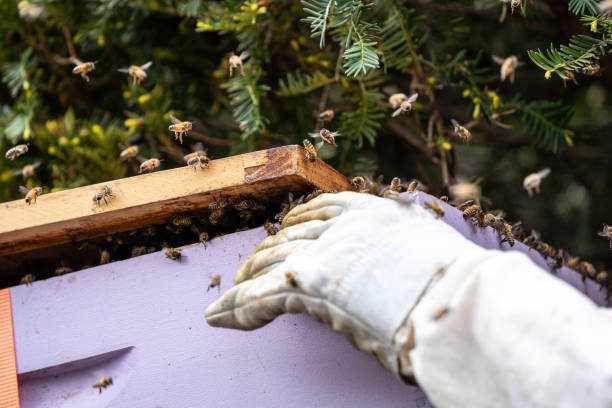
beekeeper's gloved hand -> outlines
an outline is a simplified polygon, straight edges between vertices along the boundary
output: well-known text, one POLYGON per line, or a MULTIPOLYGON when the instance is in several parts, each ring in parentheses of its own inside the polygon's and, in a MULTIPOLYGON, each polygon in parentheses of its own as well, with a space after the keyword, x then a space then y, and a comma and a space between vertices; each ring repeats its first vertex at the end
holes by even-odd
POLYGON ((607 343, 612 336, 611 321, 587 299, 565 284, 549 276, 522 254, 485 250, 468 240, 420 206, 367 195, 347 192, 323 195, 291 211, 285 218, 281 232, 265 239, 238 271, 235 278, 237 284, 206 310, 206 318, 210 325, 248 330, 261 327, 282 313, 305 312, 343 333, 361 350, 371 354, 384 366, 395 374, 406 379, 413 375, 437 407, 544 406, 611 406, 612 402, 612 353, 607 353, 607 343), (584 334, 595 329, 595 335, 584 334))

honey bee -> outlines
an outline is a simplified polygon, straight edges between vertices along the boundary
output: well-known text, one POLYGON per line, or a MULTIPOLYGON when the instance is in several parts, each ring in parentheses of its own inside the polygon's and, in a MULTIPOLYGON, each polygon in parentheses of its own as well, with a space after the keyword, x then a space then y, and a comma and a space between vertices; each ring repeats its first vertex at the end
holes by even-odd
MULTIPOLYGON (((483 227, 490 226, 494 226, 498 225, 499 221, 498 220, 494 215, 490 213, 485 213, 487 214, 483 214, 479 221, 480 221, 480 226, 483 227)), ((503 222, 502 220, 502 224, 503 226, 503 222)))
POLYGON ((100 258, 100 265, 107 264, 110 262, 110 253, 109 251, 105 249, 106 250, 101 251, 100 258))
POLYGON ((562 267, 565 264, 566 260, 566 254, 564 250, 563 249, 559 249, 556 253, 554 258, 555 262, 553 266, 554 269, 558 269, 562 267))
POLYGON ((225 214, 225 208, 227 207, 228 203, 227 199, 220 199, 215 202, 211 203, 208 207, 211 212, 209 215, 209 220, 210 224, 215 225, 221 220, 225 214))
POLYGON ((578 265, 576 269, 581 273, 586 276, 590 278, 595 278, 597 273, 595 267, 590 263, 586 261, 581 261, 578 265))
POLYGON ((289 284, 291 287, 296 288, 298 287, 298 282, 293 273, 289 272, 287 272, 285 273, 285 277, 287 284, 289 284))
POLYGON ((56 276, 60 276, 73 272, 73 269, 69 267, 63 266, 62 267, 56 268, 54 272, 56 276))
POLYGON ((600 65, 597 63, 592 63, 594 64, 587 65, 581 68, 581 72, 585 75, 592 76, 597 74, 600 70, 600 65))
POLYGON ((147 248, 144 246, 137 246, 133 248, 132 247, 131 256, 131 257, 135 257, 143 255, 147 253, 147 248))
POLYGON ((199 169, 204 169, 209 166, 210 160, 207 156, 206 150, 198 150, 184 156, 184 159, 188 166, 192 166, 195 172, 199 169))
POLYGON ((81 75, 88 83, 90 79, 88 75, 90 72, 94 71, 96 62, 83 62, 76 58, 72 58, 72 62, 76 65, 73 69, 71 73, 81 75))
POLYGON ((118 69, 119 72, 127 74, 133 78, 133 85, 140 85, 140 83, 148 77, 146 71, 154 62, 150 61, 140 66, 132 65, 127 68, 122 68, 118 69))
POLYGON ((206 249, 206 244, 209 240, 210 238, 208 233, 207 232, 203 232, 199 234, 199 241, 206 249))
POLYGON ((510 2, 511 4, 511 9, 512 15, 516 7, 521 7, 522 10, 523 6, 522 0, 502 0, 502 2, 506 3, 510 2))
POLYGON ((37 200, 37 197, 41 195, 43 191, 41 187, 35 187, 31 189, 28 188, 24 186, 20 186, 19 189, 20 192, 25 195, 25 201, 28 206, 32 204, 35 204, 37 200))
POLYGON ((92 385, 93 388, 97 388, 99 390, 99 394, 101 394, 103 387, 104 389, 113 384, 113 379, 110 377, 105 377, 96 382, 92 385))
POLYGON ((550 173, 550 168, 546 168, 538 172, 530 174, 526 176, 523 182, 523 187, 528 193, 530 197, 532 197, 535 189, 535 193, 540 193, 540 185, 543 179, 543 178, 547 177, 550 173))
POLYGON ((545 257, 552 258, 556 257, 555 256, 555 250, 548 244, 544 242, 540 242, 536 245, 536 249, 539 253, 545 257))
POLYGON ((414 93, 409 97, 407 99, 402 101, 397 109, 393 112, 392 117, 396 117, 402 113, 410 112, 413 108, 412 103, 416 101, 418 97, 418 93, 414 93))
POLYGON ((13 173, 15 176, 22 175, 24 180, 26 180, 31 177, 35 176, 35 169, 40 166, 41 161, 34 162, 36 163, 26 165, 20 170, 15 170, 13 173))
POLYGON ((520 65, 518 58, 515 56, 510 56, 505 59, 494 55, 492 58, 495 63, 501 65, 500 72, 500 78, 503 83, 507 77, 512 85, 515 81, 515 71, 520 65))
POLYGON ((232 53, 229 57, 230 78, 232 75, 233 77, 233 70, 235 69, 239 69, 240 74, 245 77, 244 64, 245 60, 249 57, 249 53, 245 51, 246 52, 242 52, 239 56, 232 53))
POLYGON ((612 250, 612 226, 606 225, 604 223, 603 230, 599 232, 598 231, 598 236, 600 236, 608 238, 610 241, 610 248, 608 249, 612 250))
POLYGON ((352 179, 350 183, 358 192, 363 193, 367 193, 368 191, 367 187, 366 186, 366 181, 364 177, 358 176, 352 179))
POLYGON ((573 257, 567 260, 566 266, 572 269, 577 270, 578 267, 580 263, 580 258, 576 257, 573 257))
POLYGON ((172 218, 172 224, 176 226, 190 226, 192 223, 192 219, 186 216, 179 215, 172 218))
POLYGON ((443 217, 445 213, 441 206, 434 202, 426 202, 425 201, 424 206, 425 209, 429 209, 435 212, 439 217, 443 217))
POLYGON ((502 223, 500 227, 500 231, 504 236, 504 240, 503 238, 502 242, 508 242, 508 244, 512 247, 514 246, 515 242, 515 238, 512 232, 512 227, 508 222, 502 221, 502 223))
POLYGON ((172 115, 168 115, 172 123, 168 128, 170 132, 174 132, 175 136, 175 140, 179 139, 181 144, 183 143, 183 135, 189 135, 189 133, 192 129, 193 125, 192 122, 186 121, 182 121, 178 119, 172 115))
POLYGON ((522 241, 526 234, 521 221, 518 221, 513 224, 512 225, 512 230, 513 236, 522 241))
POLYGON ((211 288, 213 288, 217 287, 219 292, 220 292, 221 275, 215 275, 213 276, 212 276, 209 284, 207 289, 207 293, 211 288))
POLYGON ((541 234, 537 231, 532 229, 530 235, 523 239, 523 243, 532 248, 536 248, 538 244, 539 244, 541 239, 541 234))
POLYGON ((388 102, 392 109, 396 109, 400 107, 401 103, 409 99, 407 95, 403 93, 393 93, 389 98, 388 102))
POLYGON ((604 284, 604 285, 608 283, 608 275, 606 271, 600 271, 596 276, 595 278, 597 282, 601 283, 599 284, 604 284))
POLYGON ((334 111, 331 109, 327 109, 319 114, 319 119, 325 122, 331 121, 334 117, 334 111))
POLYGON ((562 78, 563 82, 564 88, 567 88, 567 81, 570 80, 575 84, 573 85, 579 85, 575 77, 574 73, 568 70, 563 70, 562 72, 565 77, 566 78, 562 78))
POLYGON ((315 133, 309 133, 310 138, 321 138, 321 142, 316 145, 317 150, 325 143, 331 144, 337 147, 337 145, 335 141, 335 137, 341 136, 339 132, 332 132, 324 128, 322 128, 319 132, 315 133))
POLYGON ((466 207, 463 211, 463 217, 466 218, 474 217, 479 216, 480 213, 482 213, 482 210, 478 204, 474 204, 466 207))
POLYGON ((278 230, 275 225, 268 221, 266 221, 263 226, 268 236, 273 235, 275 235, 278 231, 278 230))
POLYGON ((36 277, 32 274, 27 274, 23 276, 20 281, 20 284, 25 284, 28 286, 30 286, 36 279, 36 277))
POLYGON ((602 16, 606 16, 606 17, 612 14, 612 0, 602 0, 597 6, 599 12, 602 16))
POLYGON ((471 132, 467 129, 459 124, 455 119, 451 119, 451 122, 454 128, 454 135, 459 138, 466 143, 470 142, 472 138, 471 132))
POLYGON ((383 192, 383 196, 389 198, 387 197, 395 196, 400 193, 402 192, 403 186, 401 185, 401 181, 399 177, 394 177, 391 181, 391 182, 387 189, 383 192))
POLYGON ((288 195, 288 202, 281 203, 281 212, 276 214, 275 218, 280 224, 288 212, 298 205, 304 203, 304 196, 300 196, 297 200, 294 197, 293 193, 289 192, 288 195))
POLYGON ((239 124, 239 130, 243 132, 246 132, 248 130, 249 126, 247 121, 241 121, 239 124))
POLYGON ((7 151, 5 155, 5 158, 12 160, 28 152, 28 148, 29 144, 20 144, 22 145, 17 145, 7 151))
POLYGON ((456 208, 461 211, 463 211, 468 207, 473 205, 476 203, 475 200, 471 199, 457 205, 456 208))
POLYGON ((308 139, 304 139, 303 142, 304 147, 306 150, 305 154, 307 159, 312 162, 314 162, 317 158, 317 151, 310 141, 308 139))
POLYGON ((305 201, 306 202, 310 201, 311 200, 324 193, 324 191, 320 189, 316 189, 314 190, 306 196, 305 201))
POLYGON ((141 163, 140 167, 139 174, 145 172, 151 172, 160 167, 160 160, 155 158, 151 158, 141 163))
POLYGON ((136 157, 139 153, 139 147, 135 145, 128 147, 121 151, 119 157, 121 161, 125 161, 132 158, 136 157))
POLYGON ((92 199, 94 203, 95 204, 99 207, 102 200, 104 200, 105 205, 108 205, 108 203, 114 196, 112 190, 108 185, 104 185, 97 191, 93 193, 92 199))
POLYGON ((171 248, 167 248, 164 252, 166 257, 172 260, 178 260, 180 263, 180 261, 182 257, 181 252, 179 249, 171 248))

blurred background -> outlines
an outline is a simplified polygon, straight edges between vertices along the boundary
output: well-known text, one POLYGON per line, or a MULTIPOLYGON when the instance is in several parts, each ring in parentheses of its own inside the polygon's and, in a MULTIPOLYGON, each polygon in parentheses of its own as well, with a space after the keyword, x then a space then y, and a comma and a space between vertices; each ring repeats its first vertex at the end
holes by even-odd
POLYGON ((576 83, 553 74, 548 80, 526 52, 566 44, 573 35, 588 34, 600 39, 602 34, 579 18, 590 9, 569 11, 568 6, 580 0, 526 0, 511 13, 511 3, 497 0, 433 1, 420 0, 334 1, 247 0, 243 1, 94 0, 28 1, 1 0, 0 5, 2 44, 0 48, 0 149, 3 153, 18 143, 29 143, 29 152, 13 161, 0 159, 0 201, 23 199, 18 186, 42 186, 46 193, 138 174, 139 160, 119 161, 122 148, 138 144, 141 158, 160 157, 164 169, 185 165, 182 157, 202 144, 212 159, 281 145, 298 144, 321 126, 341 133, 337 148, 327 145, 319 151, 321 158, 348 176, 383 176, 386 183, 394 176, 422 181, 434 195, 448 194, 450 185, 469 182, 480 188, 482 205, 539 232, 547 243, 592 261, 599 269, 612 267, 608 240, 597 235, 604 223, 612 223, 610 183, 612 148, 611 73, 609 56, 600 59, 601 70, 593 76, 575 72, 576 83), (395 92, 420 93, 414 111, 392 118, 388 97, 395 92), (194 130, 181 146, 168 130, 170 114, 194 123, 194 130), (522 185, 524 177, 549 166, 552 173, 542 181, 541 193, 530 198, 522 185), (520 60, 515 82, 500 81, 500 67, 492 58, 513 56, 520 60), (140 86, 117 69, 153 62, 140 86), (229 75, 229 55, 248 51, 244 74, 229 75), (88 82, 73 72, 72 58, 96 64, 88 82), (469 128, 473 138, 468 145, 453 135, 452 118, 469 128), (334 109, 334 119, 324 124, 316 118, 324 109, 334 109), (21 170, 26 164, 38 164, 34 174, 24 177, 21 170), (327 19, 317 14, 327 2, 334 5, 327 19), (327 21, 326 31, 321 35, 320 21, 327 21))

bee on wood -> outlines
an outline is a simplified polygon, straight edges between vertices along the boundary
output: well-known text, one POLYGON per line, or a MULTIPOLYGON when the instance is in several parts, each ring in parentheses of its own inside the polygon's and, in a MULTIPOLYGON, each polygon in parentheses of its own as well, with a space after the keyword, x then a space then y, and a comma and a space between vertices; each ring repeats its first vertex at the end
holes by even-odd
POLYGON ((169 131, 174 132, 175 136, 175 140, 180 140, 181 145, 183 142, 183 135, 189 135, 189 133, 192 129, 193 125, 192 122, 186 121, 182 121, 178 119, 172 115, 169 115, 170 121, 173 123, 168 127, 169 131))
POLYGON ((592 76, 597 74, 600 70, 600 66, 597 62, 592 64, 588 65, 581 68, 581 72, 585 75, 592 76))
POLYGON ((534 192, 536 193, 540 193, 540 185, 543 179, 543 178, 547 177, 550 173, 550 168, 545 168, 536 173, 532 173, 525 177, 523 184, 524 189, 528 192, 529 196, 532 197, 534 192))
POLYGON ((126 148, 121 151, 119 157, 121 161, 125 161, 132 158, 136 157, 139 153, 139 148, 137 145, 133 145, 126 148))
POLYGON ((395 117, 401 114, 401 113, 405 113, 410 112, 413 108, 412 103, 416 101, 418 97, 418 93, 414 93, 409 97, 406 100, 402 101, 398 108, 393 112, 392 117, 395 117))
POLYGON ((515 78, 515 71, 520 65, 518 58, 515 56, 510 56, 504 59, 497 56, 492 56, 493 61, 501 66, 500 71, 500 76, 501 82, 504 82, 506 78, 509 78, 511 84, 514 84, 515 78))
POLYGON ((238 69, 242 76, 245 76, 244 65, 245 60, 249 57, 249 53, 245 51, 240 54, 239 56, 233 53, 229 57, 230 78, 231 76, 232 78, 234 69, 238 69))
POLYGON ((583 261, 578 264, 576 269, 582 274, 590 278, 595 278, 597 273, 597 272, 594 266, 590 263, 586 261, 583 261))
POLYGON ((73 69, 71 73, 79 75, 88 82, 90 81, 88 74, 93 71, 94 71, 96 62, 83 62, 76 58, 72 58, 72 62, 76 65, 73 69))
POLYGON ((171 248, 167 248, 164 252, 166 257, 172 260, 178 260, 180 263, 180 261, 182 257, 181 252, 179 249, 171 248))
POLYGON ((322 128, 319 132, 313 133, 309 133, 309 137, 314 138, 321 138, 321 142, 316 145, 316 149, 319 150, 323 143, 327 143, 337 147, 335 140, 335 138, 341 136, 339 132, 332 132, 325 128, 322 128))
POLYGON ((131 257, 135 257, 143 255, 147 253, 147 248, 144 246, 135 246, 137 247, 133 247, 131 253, 131 257))
POLYGON ((215 275, 213 276, 212 276, 209 284, 207 289, 207 293, 211 288, 213 288, 217 287, 219 292, 220 292, 221 275, 215 275))
POLYGON ((600 236, 608 238, 610 240, 609 245, 610 245, 609 249, 612 250, 612 226, 606 225, 604 223, 603 230, 599 232, 598 231, 598 236, 600 236))
POLYGON ((5 157, 6 159, 13 160, 18 157, 28 152, 29 148, 28 149, 29 144, 20 144, 22 145, 17 145, 10 149, 6 152, 5 157))
POLYGON ((298 282, 293 273, 289 272, 287 272, 285 273, 285 277, 287 284, 289 284, 291 287, 296 288, 298 287, 298 282))
POLYGON ((63 266, 62 267, 56 268, 54 272, 56 276, 60 276, 73 272, 73 269, 69 267, 63 266))
POLYGON ((92 385, 93 388, 97 388, 99 390, 99 394, 101 394, 102 390, 113 384, 113 379, 110 377, 105 377, 96 382, 92 385))
POLYGON ((172 218, 172 224, 179 227, 189 226, 192 224, 192 220, 188 217, 183 215, 179 215, 172 218))
POLYGON ((32 274, 27 274, 23 276, 20 281, 20 284, 24 284, 28 286, 29 286, 36 280, 36 276, 32 274))
POLYGON ((106 250, 101 251, 100 256, 100 261, 99 263, 100 265, 107 264, 110 262, 110 253, 109 251, 105 249, 106 250))
POLYGON ((548 244, 544 242, 540 242, 536 245, 536 249, 540 254, 546 258, 554 258, 555 256, 555 250, 548 244))
POLYGON ((443 217, 445 213, 441 206, 434 202, 426 202, 425 201, 424 206, 425 209, 429 209, 435 212, 439 217, 443 217))
POLYGON ((266 221, 263 226, 268 236, 273 235, 275 235, 278 231, 278 230, 275 225, 268 221, 266 221))
POLYGON ((225 214, 225 209, 228 204, 228 199, 220 199, 215 202, 211 203, 208 207, 211 212, 208 218, 210 224, 215 225, 221 220, 225 214))
POLYGON ((459 124, 455 119, 451 119, 451 122, 454 128, 454 135, 463 141, 463 142, 468 143, 471 141, 472 137, 471 132, 467 129, 459 124))
POLYGON ((147 78, 146 70, 153 64, 152 60, 140 66, 132 65, 127 68, 122 68, 118 69, 119 72, 127 74, 133 78, 133 85, 140 85, 141 82, 147 78))
POLYGON ((151 172, 160 167, 160 160, 155 158, 151 158, 141 163, 139 173, 140 174, 144 172, 151 172))
POLYGON ((20 186, 19 189, 20 192, 25 195, 25 201, 28 206, 32 204, 36 204, 37 198, 37 197, 41 195, 43 191, 41 187, 35 187, 31 189, 28 188, 24 186, 20 186))
POLYGON ((112 190, 108 185, 104 185, 97 191, 93 193, 92 199, 95 205, 96 204, 99 208, 101 205, 100 206, 101 202, 103 200, 106 205, 108 205, 108 203, 114 196, 112 190))
POLYGON ((474 205, 470 205, 463 210, 463 217, 466 218, 474 217, 479 216, 480 213, 482 213, 482 210, 478 204, 472 204, 474 205))
POLYGON ((16 176, 21 175, 23 178, 25 180, 31 177, 35 176, 35 169, 39 167, 41 163, 40 161, 36 161, 35 163, 26 165, 20 170, 17 170, 12 173, 16 176))
POLYGON ((608 282, 609 277, 606 271, 601 271, 596 275, 595 279, 597 282, 603 285, 606 285, 608 282))
POLYGON ((198 169, 204 169, 208 167, 210 160, 207 156, 206 150, 199 150, 184 156, 184 159, 188 166, 191 166, 197 172, 198 169))
POLYGON ((199 241, 206 249, 206 244, 209 240, 210 238, 208 233, 206 232, 201 232, 199 235, 199 241))
POLYGON ((317 158, 317 150, 313 145, 308 139, 304 139, 303 141, 303 145, 306 151, 305 155, 308 161, 314 162, 317 158))
POLYGON ((331 109, 327 109, 319 114, 318 118, 322 121, 327 122, 331 121, 334 117, 334 111, 331 109))

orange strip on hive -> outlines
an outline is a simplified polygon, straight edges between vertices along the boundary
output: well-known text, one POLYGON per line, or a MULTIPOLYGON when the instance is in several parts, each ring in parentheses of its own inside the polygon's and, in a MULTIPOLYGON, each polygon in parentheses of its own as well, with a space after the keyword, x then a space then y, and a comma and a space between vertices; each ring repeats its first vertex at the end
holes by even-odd
POLYGON ((12 313, 9 287, 0 291, 0 407, 7 408, 19 408, 19 400, 17 376, 13 332, 13 328, 12 313))

